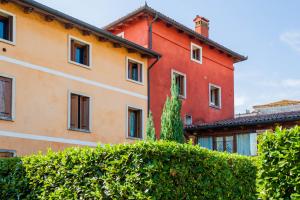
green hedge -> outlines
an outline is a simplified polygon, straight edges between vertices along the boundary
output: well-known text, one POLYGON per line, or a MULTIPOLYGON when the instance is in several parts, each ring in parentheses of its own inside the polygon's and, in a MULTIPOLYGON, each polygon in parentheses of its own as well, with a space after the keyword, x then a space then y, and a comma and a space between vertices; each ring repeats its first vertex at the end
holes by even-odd
POLYGON ((300 199, 300 127, 296 126, 296 127, 292 129, 288 129, 281 130, 278 127, 274 133, 268 132, 263 135, 260 139, 259 149, 260 159, 260 164, 258 176, 258 183, 260 187, 260 194, 263 199, 300 199))
POLYGON ((165 142, 142 142, 131 145, 121 145, 92 148, 74 148, 68 149, 62 152, 55 153, 50 151, 46 156, 40 155, 34 155, 29 157, 23 158, 21 164, 25 172, 22 178, 26 177, 27 191, 27 196, 21 196, 25 199, 146 199, 223 199, 233 199, 246 200, 257 199, 256 194, 256 167, 253 163, 251 158, 241 156, 215 152, 211 151, 187 144, 181 144, 165 142))

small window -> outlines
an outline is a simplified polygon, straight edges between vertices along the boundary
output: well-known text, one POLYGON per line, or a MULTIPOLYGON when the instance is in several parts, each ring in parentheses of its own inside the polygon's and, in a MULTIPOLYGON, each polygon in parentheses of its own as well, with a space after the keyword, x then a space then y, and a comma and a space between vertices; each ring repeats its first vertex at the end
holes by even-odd
POLYGON ((210 106, 217 108, 221 108, 221 88, 217 86, 213 85, 210 84, 209 89, 210 102, 210 106))
POLYGON ((77 40, 73 38, 70 38, 70 58, 71 62, 84 66, 90 66, 90 44, 88 44, 82 41, 77 40))
POLYGON ((3 42, 4 41, 14 42, 14 30, 15 32, 14 22, 15 16, 12 15, 0 10, 0 38, 3 42))
POLYGON ((120 32, 120 33, 116 35, 122 38, 125 38, 125 36, 124 32, 120 32))
POLYGON ((192 125, 192 116, 190 115, 186 115, 185 118, 185 125, 192 125))
POLYGON ((202 64, 202 47, 199 46, 195 44, 191 43, 191 60, 199 63, 202 64))
POLYGON ((175 82, 178 88, 179 92, 179 96, 183 98, 186 98, 186 77, 185 75, 178 72, 173 71, 173 77, 175 78, 175 82))
POLYGON ((127 59, 127 79, 135 82, 142 83, 143 81, 143 64, 139 62, 135 61, 131 59, 127 59))
POLYGON ((70 103, 70 129, 74 130, 85 131, 90 131, 90 97, 88 97, 72 93, 71 92, 70 103))
POLYGON ((128 110, 128 137, 135 138, 143 139, 142 132, 143 132, 142 127, 143 122, 142 119, 143 119, 142 115, 142 111, 141 109, 137 109, 129 107, 128 110))
POLYGON ((11 120, 12 118, 12 88, 13 80, 10 78, 0 76, 0 119, 4 119, 11 120))
POLYGON ((4 150, 0 149, 0 158, 11 158, 16 156, 16 151, 12 150, 4 150))

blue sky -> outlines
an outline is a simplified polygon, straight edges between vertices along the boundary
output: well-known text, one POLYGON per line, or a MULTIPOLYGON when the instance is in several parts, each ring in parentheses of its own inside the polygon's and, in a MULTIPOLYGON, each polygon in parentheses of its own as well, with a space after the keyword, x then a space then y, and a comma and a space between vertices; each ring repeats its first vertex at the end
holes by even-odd
MULTIPOLYGON (((283 1, 239 0, 191 0, 187 1, 177 0, 147 0, 149 5, 159 11, 169 16, 191 28, 195 27, 194 26, 192 19, 198 14, 207 18, 210 20, 210 38, 223 45, 250 58, 246 61, 235 65, 235 109, 236 113, 243 112, 248 108, 249 109, 254 105, 266 103, 284 99, 300 100, 300 1, 296 0, 283 1)), ((120 17, 143 5, 145 1, 139 0, 130 0, 125 1, 117 0, 62 0, 58 1, 48 0, 38 0, 39 2, 61 11, 99 27, 102 27, 120 17)))

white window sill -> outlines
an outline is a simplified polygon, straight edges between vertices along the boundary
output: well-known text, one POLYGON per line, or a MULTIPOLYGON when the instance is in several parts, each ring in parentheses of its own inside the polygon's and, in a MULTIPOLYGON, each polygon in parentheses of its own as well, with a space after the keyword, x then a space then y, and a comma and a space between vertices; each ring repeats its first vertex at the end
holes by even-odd
POLYGON ((84 133, 91 133, 91 131, 90 130, 80 129, 72 128, 68 128, 68 130, 73 131, 84 133))
POLYGON ((10 121, 13 122, 14 121, 12 117, 8 117, 0 116, 0 120, 6 121, 10 121))
POLYGON ((192 61, 198 63, 198 64, 202 64, 202 60, 198 60, 191 58, 192 61))
POLYGON ((69 63, 75 65, 79 66, 83 68, 91 70, 91 66, 86 65, 82 64, 69 60, 69 63))
POLYGON ((144 85, 144 82, 141 82, 137 81, 127 78, 127 81, 140 85, 144 85))
POLYGON ((0 39, 0 43, 1 42, 11 45, 15 46, 16 44, 16 42, 15 41, 11 41, 3 39, 0 39))
POLYGON ((216 109, 221 110, 221 107, 219 106, 213 105, 215 104, 210 104, 210 107, 216 109))
POLYGON ((127 136, 126 139, 131 140, 137 140, 142 141, 143 139, 144 138, 140 138, 127 136))

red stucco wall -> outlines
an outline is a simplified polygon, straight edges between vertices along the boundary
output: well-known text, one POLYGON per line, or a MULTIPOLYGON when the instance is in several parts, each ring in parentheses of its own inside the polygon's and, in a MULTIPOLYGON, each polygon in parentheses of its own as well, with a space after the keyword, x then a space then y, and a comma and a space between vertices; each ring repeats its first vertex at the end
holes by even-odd
MULTIPOLYGON (((234 75, 233 60, 215 49, 211 49, 207 46, 194 39, 190 39, 189 36, 183 33, 178 33, 176 29, 167 27, 162 20, 153 24, 153 49, 163 55, 161 59, 153 68, 150 73, 151 79, 151 101, 150 108, 153 113, 157 134, 160 129, 160 119, 164 103, 168 94, 170 96, 171 73, 172 69, 180 72, 186 74, 187 80, 187 98, 182 100, 182 114, 183 118, 187 114, 192 115, 194 123, 199 121, 206 122, 210 122, 234 117, 234 75), (209 83, 217 85, 222 88, 222 109, 211 108, 209 105, 209 83), (190 56, 190 48, 191 42, 195 43, 203 48, 203 60, 202 64, 191 61, 190 56)), ((148 23, 144 19, 122 29, 125 33, 125 38, 144 46, 148 41, 148 23)))

